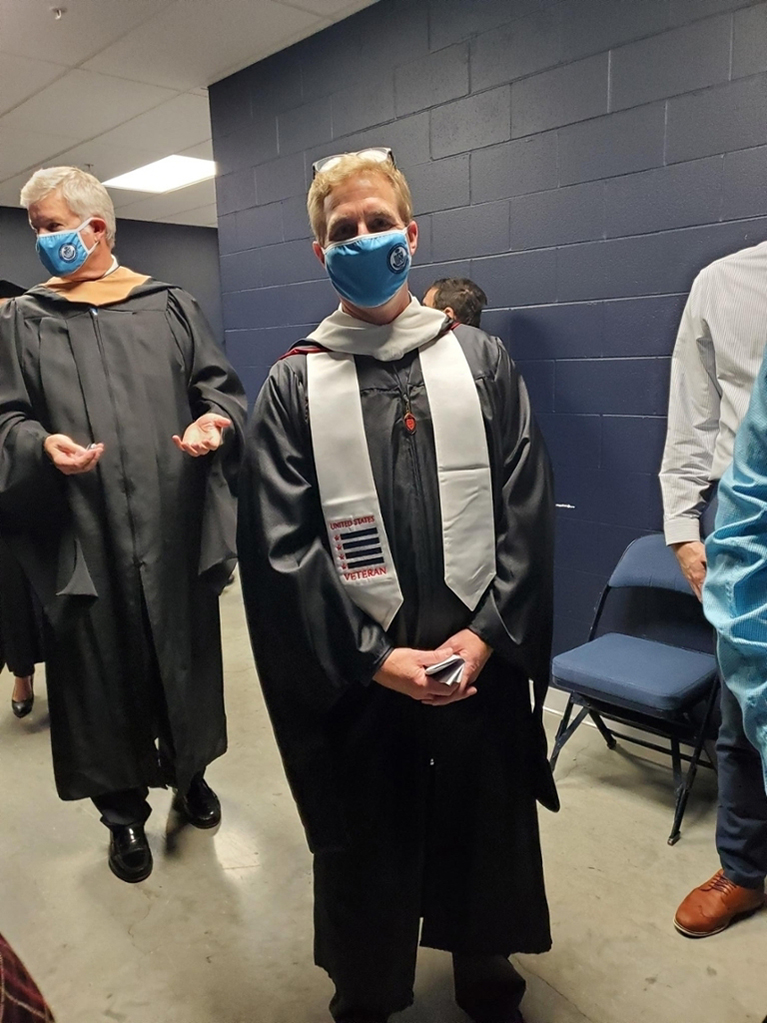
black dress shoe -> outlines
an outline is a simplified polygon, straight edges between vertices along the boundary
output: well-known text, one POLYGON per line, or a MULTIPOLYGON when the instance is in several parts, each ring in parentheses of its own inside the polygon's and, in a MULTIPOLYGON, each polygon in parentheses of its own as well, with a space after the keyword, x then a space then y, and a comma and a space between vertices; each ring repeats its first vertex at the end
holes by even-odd
POLYGON ((203 778, 198 776, 194 778, 186 794, 176 793, 173 800, 173 809, 181 816, 194 826, 201 829, 208 829, 216 827, 221 822, 221 808, 219 798, 203 778))
POLYGON ((153 859, 143 825, 137 824, 132 826, 114 825, 110 827, 111 834, 108 863, 111 870, 118 878, 129 883, 135 883, 145 880, 152 873, 153 859))
MULTIPOLYGON (((31 692, 30 696, 23 700, 11 700, 12 709, 14 714, 17 718, 23 718, 30 714, 33 708, 34 702, 34 693, 31 692)), ((30 689, 31 687, 33 683, 30 683, 30 689)))

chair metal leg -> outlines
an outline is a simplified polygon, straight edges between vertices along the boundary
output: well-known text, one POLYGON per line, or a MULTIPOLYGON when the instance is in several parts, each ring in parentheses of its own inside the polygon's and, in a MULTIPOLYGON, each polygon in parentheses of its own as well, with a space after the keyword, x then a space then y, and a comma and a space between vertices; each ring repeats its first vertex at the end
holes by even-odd
POLYGON ((668 839, 668 845, 674 845, 680 839, 680 833, 679 827, 686 802, 686 797, 684 793, 684 783, 682 775, 682 763, 680 753, 679 739, 671 738, 671 752, 676 799, 675 815, 671 833, 668 839))
POLYGON ((561 749, 567 739, 563 739, 563 735, 567 731, 574 704, 572 696, 570 696, 560 722, 555 738, 550 761, 550 767, 553 772, 561 749))
POLYGON ((689 796, 697 771, 697 759, 690 763, 684 784, 677 796, 674 818, 671 833, 668 840, 668 845, 675 845, 681 836, 681 824, 686 808, 689 796))
POLYGON ((668 840, 668 845, 675 845, 681 836, 681 824, 692 787, 697 773, 698 765, 707 741, 706 737, 718 687, 714 685, 709 696, 706 712, 692 754, 682 789, 677 791, 677 796, 674 819, 671 834, 668 840))
POLYGON ((602 718, 597 712, 593 710, 589 712, 590 716, 603 738, 605 739, 608 749, 612 750, 616 747, 617 743, 616 739, 604 722, 602 718))
POLYGON ((582 708, 577 715, 574 721, 570 722, 574 703, 572 695, 569 700, 556 735, 553 750, 549 761, 552 772, 555 768, 561 750, 565 744, 574 733, 588 713, 588 708, 582 708))

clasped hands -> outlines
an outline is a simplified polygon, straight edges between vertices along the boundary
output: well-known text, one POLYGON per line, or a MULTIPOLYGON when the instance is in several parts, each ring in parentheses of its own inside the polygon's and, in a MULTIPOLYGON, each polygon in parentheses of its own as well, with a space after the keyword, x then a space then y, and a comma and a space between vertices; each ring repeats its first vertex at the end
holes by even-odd
MULTIPOLYGON (((67 475, 71 475, 89 472, 98 462, 105 448, 104 443, 95 443, 85 448, 64 434, 50 434, 44 441, 44 450, 58 470, 67 475)), ((193 457, 198 457, 218 449, 222 443, 225 430, 231 426, 231 420, 216 413, 209 412, 201 416, 187 427, 182 438, 174 434, 172 440, 180 450, 193 457)))
POLYGON ((374 681, 387 688, 392 689, 425 704, 437 706, 458 702, 476 694, 475 682, 492 652, 491 647, 469 629, 464 629, 454 635, 435 651, 426 651, 407 648, 395 648, 386 659, 374 677, 374 681), (458 684, 448 687, 426 674, 426 668, 437 664, 454 654, 462 657, 465 663, 462 679, 458 684))

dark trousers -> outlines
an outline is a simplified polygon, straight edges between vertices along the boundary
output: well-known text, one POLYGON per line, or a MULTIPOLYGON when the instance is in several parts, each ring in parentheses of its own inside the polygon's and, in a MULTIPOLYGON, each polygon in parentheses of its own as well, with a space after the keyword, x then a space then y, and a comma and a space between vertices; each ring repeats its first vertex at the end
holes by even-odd
MULTIPOLYGON (((315 854, 314 863, 315 889, 315 959, 329 974, 337 989, 329 1008, 336 1023, 381 1023, 412 1004, 420 921, 411 894, 402 890, 402 878, 370 850, 357 850, 353 853, 334 851, 315 854)), ((521 1003, 527 984, 503 955, 462 955, 452 954, 456 1002, 477 1023, 507 1023, 521 1003)))
MULTIPOLYGON (((519 1006, 526 991, 526 982, 507 960, 500 956, 469 957, 453 954, 455 1001, 475 1023, 508 1023, 519 1006)), ((384 1023, 397 1008, 390 1002, 390 1008, 382 1008, 387 999, 376 980, 382 963, 372 961, 366 975, 355 979, 354 990, 337 987, 336 993, 330 1004, 330 1009, 336 1023, 384 1023), (369 985, 364 995, 359 992, 364 981, 369 985)), ((412 989, 408 1003, 412 1003, 412 989)), ((411 986, 415 964, 410 980, 411 986)))
MULTIPOLYGON (((764 785, 761 757, 744 733, 740 704, 724 684, 721 691, 721 723, 716 746, 718 766, 718 808, 716 838, 717 849, 725 876, 736 884, 750 888, 758 888, 762 886, 767 875, 767 796, 764 785)), ((701 532, 704 537, 713 532, 717 505, 716 490, 701 518, 701 532)))
POLYGON ((147 800, 148 788, 144 787, 105 794, 93 798, 93 803, 101 814, 101 822, 108 827, 117 826, 128 826, 143 825, 151 814, 151 808, 147 800))
POLYGON ((740 705, 727 687, 723 685, 721 693, 721 708, 722 720, 717 741, 718 779, 719 798, 716 837, 717 848, 725 875, 736 884, 750 888, 762 887, 767 873, 767 795, 765 791, 761 758, 744 733, 740 705))
MULTIPOLYGON (((105 794, 93 798, 92 801, 101 814, 101 822, 108 827, 143 825, 151 814, 151 807, 147 799, 149 788, 144 787, 105 794)), ((193 782, 203 779, 205 771, 196 774, 193 782)))

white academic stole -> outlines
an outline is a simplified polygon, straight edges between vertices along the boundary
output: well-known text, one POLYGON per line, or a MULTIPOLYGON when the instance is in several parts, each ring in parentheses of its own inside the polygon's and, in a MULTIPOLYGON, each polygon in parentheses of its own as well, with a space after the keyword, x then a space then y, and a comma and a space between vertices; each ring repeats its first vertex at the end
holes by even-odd
MULTIPOLYGON (((307 354, 308 408, 314 456, 322 508, 336 570, 351 600, 387 630, 404 601, 380 509, 365 432, 355 356, 328 351, 307 354)), ((454 333, 449 331, 418 350, 434 430, 446 585, 473 611, 496 573, 492 482, 484 423, 477 390, 469 364, 454 333)))

